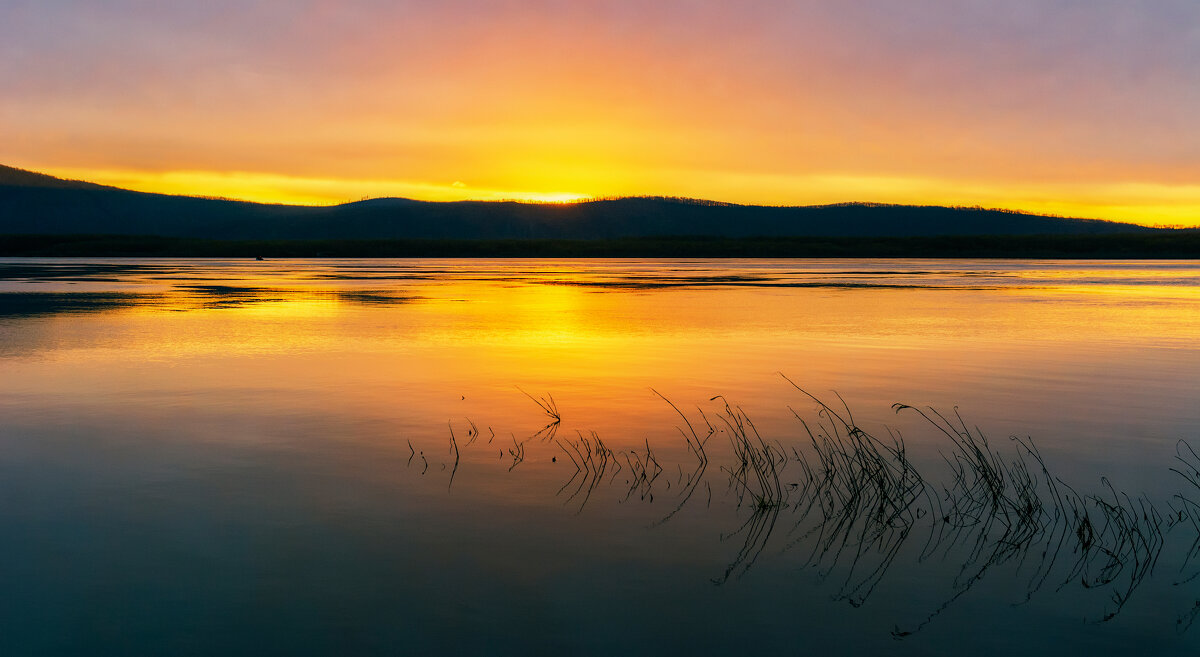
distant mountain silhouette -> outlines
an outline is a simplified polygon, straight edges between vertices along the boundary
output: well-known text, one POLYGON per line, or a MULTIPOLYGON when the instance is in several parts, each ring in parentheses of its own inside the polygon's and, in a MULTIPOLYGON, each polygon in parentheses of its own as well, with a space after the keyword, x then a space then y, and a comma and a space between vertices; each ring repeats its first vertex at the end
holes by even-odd
POLYGON ((1153 232, 1157 229, 1109 221, 1063 218, 987 209, 857 203, 796 207, 751 206, 662 197, 638 197, 598 200, 569 204, 541 204, 517 202, 427 202, 393 198, 369 200, 328 207, 291 206, 135 192, 0 166, 0 234, 70 235, 74 234, 147 235, 225 240, 430 239, 602 239, 669 236, 744 237, 894 237, 988 235, 1092 235, 1153 232))
POLYGON ((87 182, 62 179, 48 175, 11 167, 0 165, 0 186, 11 187, 32 187, 84 189, 118 189, 87 182))

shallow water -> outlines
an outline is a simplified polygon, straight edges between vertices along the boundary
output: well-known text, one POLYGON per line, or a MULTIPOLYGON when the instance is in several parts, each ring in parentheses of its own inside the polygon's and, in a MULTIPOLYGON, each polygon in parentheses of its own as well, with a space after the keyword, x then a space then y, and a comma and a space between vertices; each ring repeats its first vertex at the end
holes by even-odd
MULTIPOLYGON (((0 276, 0 573, 10 593, 0 600, 4 654, 284 654, 725 652, 763 649, 910 654, 1014 653, 1189 654, 1200 646, 1200 628, 1189 627, 1200 595, 1191 500, 1200 500, 1181 439, 1200 448, 1200 263, 1061 261, 300 260, 296 261, 2 259, 0 276), (816 435, 901 437, 925 492, 884 524, 853 504, 823 471, 801 418, 816 435), (1013 496, 1029 490, 1042 504, 1033 523, 955 488, 955 430, 985 436, 1013 496), (739 444, 772 460, 766 483, 780 493, 757 499, 760 469, 740 469, 739 444), (898 401, 950 419, 950 436, 915 411, 891 408, 898 401), (1095 523, 1090 541, 1071 522, 1082 508, 1095 523), (1033 441, 1047 471, 1009 435, 1033 441), (1012 477, 1029 463, 1028 487, 1012 477)), ((880 502, 863 475, 856 499, 880 502)))

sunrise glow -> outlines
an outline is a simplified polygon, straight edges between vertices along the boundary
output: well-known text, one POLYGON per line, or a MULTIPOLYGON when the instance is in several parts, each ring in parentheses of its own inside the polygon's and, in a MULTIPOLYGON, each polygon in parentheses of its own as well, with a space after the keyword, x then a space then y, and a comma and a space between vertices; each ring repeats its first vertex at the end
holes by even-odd
POLYGON ((851 8, 816 2, 668 3, 661 6, 619 1, 525 3, 217 2, 198 7, 121 2, 7 3, 0 10, 0 164, 143 191, 320 205, 387 196, 427 200, 504 199, 563 202, 592 197, 663 194, 751 204, 798 205, 844 202, 973 205, 1173 226, 1200 224, 1200 96, 1200 70, 1194 65, 1196 9, 1029 1, 991 5, 925 0, 912 3, 865 2, 851 8))

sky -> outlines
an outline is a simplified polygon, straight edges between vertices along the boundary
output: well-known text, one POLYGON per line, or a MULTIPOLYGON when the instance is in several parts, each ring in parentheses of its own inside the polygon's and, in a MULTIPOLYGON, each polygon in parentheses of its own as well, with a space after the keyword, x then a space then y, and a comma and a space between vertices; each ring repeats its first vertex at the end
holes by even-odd
POLYGON ((741 203, 800 205, 853 201, 984 206, 1165 225, 1200 225, 1200 3, 1193 0, 855 0, 632 1, 618 0, 430 1, 338 0, 165 2, 161 0, 0 0, 0 164, 147 191, 320 205, 388 195, 433 200, 505 198, 555 200, 632 195, 682 196, 741 203))

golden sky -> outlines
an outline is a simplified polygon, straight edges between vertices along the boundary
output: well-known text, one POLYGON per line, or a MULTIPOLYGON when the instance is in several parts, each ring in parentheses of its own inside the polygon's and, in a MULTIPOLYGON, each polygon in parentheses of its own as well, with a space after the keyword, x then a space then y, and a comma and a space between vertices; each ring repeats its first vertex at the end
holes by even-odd
POLYGON ((0 5, 0 164, 149 191, 321 204, 390 195, 433 200, 517 198, 551 200, 620 195, 673 195, 746 203, 805 204, 853 201, 979 205, 1160 224, 1200 225, 1200 4, 1190 0, 1137 3, 1113 0, 907 0, 714 2, 375 0, 167 3, 136 0, 98 2, 10 0, 0 5))

